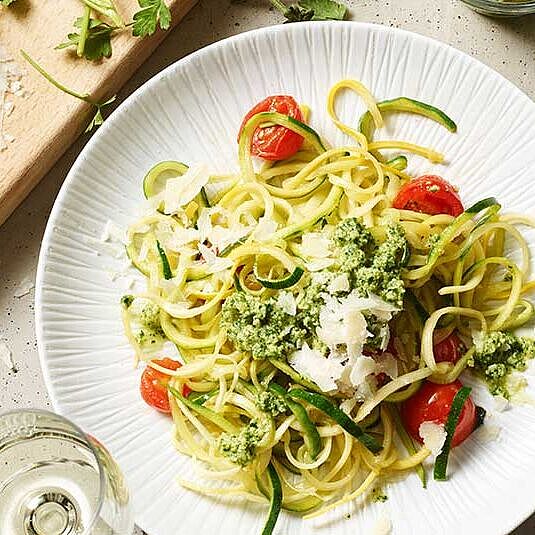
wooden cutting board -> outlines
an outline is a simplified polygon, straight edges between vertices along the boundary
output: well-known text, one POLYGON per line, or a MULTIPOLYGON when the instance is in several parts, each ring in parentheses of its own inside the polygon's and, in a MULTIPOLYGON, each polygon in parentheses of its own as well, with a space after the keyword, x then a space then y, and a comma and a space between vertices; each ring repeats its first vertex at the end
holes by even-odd
MULTIPOLYGON (((10 112, 4 114, 3 131, 7 140, 7 149, 0 151, 0 226, 71 144, 84 130, 92 114, 92 107, 57 90, 30 67, 21 56, 19 50, 23 49, 66 86, 82 93, 89 93, 99 101, 113 96, 169 32, 159 31, 149 38, 135 38, 128 29, 114 36, 112 41, 113 57, 96 63, 81 59, 66 50, 54 50, 55 46, 65 40, 67 34, 72 31, 74 19, 82 14, 84 5, 78 0, 17 0, 8 8, 0 8, 0 46, 3 50, 0 58, 8 56, 15 60, 9 64, 18 67, 23 73, 20 81, 23 89, 16 94, 8 94, 6 98, 10 112)), ((175 25, 198 0, 167 0, 175 25)), ((139 9, 137 0, 116 0, 117 7, 126 22, 131 20, 133 13, 139 9)))

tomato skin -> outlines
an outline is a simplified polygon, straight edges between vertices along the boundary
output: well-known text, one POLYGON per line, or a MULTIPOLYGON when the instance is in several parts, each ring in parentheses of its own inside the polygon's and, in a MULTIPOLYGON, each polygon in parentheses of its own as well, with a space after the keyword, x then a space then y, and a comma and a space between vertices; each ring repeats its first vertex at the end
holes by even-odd
POLYGON ((411 181, 402 187, 393 202, 393 207, 399 209, 409 210, 432 215, 445 214, 457 216, 464 212, 464 208, 457 192, 452 185, 440 177, 435 175, 425 175, 411 181))
MULTIPOLYGON (((257 128, 253 135, 251 147, 251 151, 252 155, 271 161, 277 161, 286 159, 294 155, 302 146, 304 138, 298 134, 287 128, 279 125, 275 125, 264 128, 257 128)), ((298 104, 293 97, 285 95, 275 95, 266 98, 253 107, 245 116, 241 125, 238 137, 238 142, 246 123, 255 115, 262 112, 271 112, 275 111, 293 118, 303 123, 303 117, 298 104)))
POLYGON ((433 348, 434 355, 436 363, 443 362, 450 362, 454 365, 466 351, 466 346, 454 331, 449 336, 440 342, 435 344, 433 348))
MULTIPOLYGON (((141 377, 140 390, 142 398, 147 404, 161 412, 169 414, 171 410, 166 386, 168 385, 170 376, 155 369, 148 365, 143 372, 141 377)), ((155 364, 173 371, 181 367, 181 363, 166 357, 167 358, 152 360, 155 364)), ((183 395, 186 396, 192 391, 185 385, 183 388, 183 395)))
MULTIPOLYGON (((425 381, 417 393, 401 404, 400 413, 405 428, 412 437, 419 442, 423 441, 419 434, 419 427, 424 422, 433 422, 439 424, 446 424, 452 402, 456 394, 463 385, 459 380, 449 384, 443 385, 425 381)), ((463 406, 452 442, 452 447, 459 445, 471 434, 476 425, 476 408, 470 396, 463 406)))

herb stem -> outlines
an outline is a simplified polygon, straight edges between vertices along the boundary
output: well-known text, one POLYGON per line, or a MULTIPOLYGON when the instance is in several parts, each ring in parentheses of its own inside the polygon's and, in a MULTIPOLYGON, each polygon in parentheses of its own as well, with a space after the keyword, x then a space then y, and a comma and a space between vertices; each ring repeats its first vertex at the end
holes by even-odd
POLYGON ((85 46, 88 34, 90 22, 91 8, 87 4, 84 8, 84 14, 81 22, 80 31, 79 41, 77 47, 77 56, 82 57, 84 53, 85 46))
POLYGON ((83 3, 90 8, 108 18, 117 26, 123 29, 125 25, 123 20, 119 14, 116 6, 114 0, 82 0, 83 3))
POLYGON ((86 102, 94 106, 99 106, 99 104, 90 98, 90 95, 86 93, 82 94, 68 88, 58 81, 51 76, 42 66, 30 57, 25 51, 21 49, 20 51, 25 60, 35 69, 47 80, 53 85, 57 88, 65 93, 78 99, 86 102))

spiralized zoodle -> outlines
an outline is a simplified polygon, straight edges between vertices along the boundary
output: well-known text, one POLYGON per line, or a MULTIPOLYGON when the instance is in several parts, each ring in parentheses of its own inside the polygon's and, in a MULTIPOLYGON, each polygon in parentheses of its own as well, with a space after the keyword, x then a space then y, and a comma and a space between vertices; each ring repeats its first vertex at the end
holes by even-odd
MULTIPOLYGON (((179 451, 201 462, 203 483, 179 480, 184 487, 204 494, 242 498, 259 503, 271 498, 272 506, 265 534, 273 527, 279 507, 313 518, 369 492, 377 483, 399 473, 415 470, 423 477, 422 463, 431 453, 427 447, 414 444, 400 422, 397 405, 414 395, 424 380, 440 384, 454 382, 471 362, 476 350, 472 339, 523 325, 534 316, 533 304, 524 297, 535 285, 529 279, 529 249, 517 225, 535 225, 527 216, 502 215, 495 199, 485 199, 457 215, 423 213, 393 207, 395 197, 411 179, 405 172, 407 161, 404 155, 388 159, 380 152, 386 149, 421 155, 435 163, 444 160, 436 151, 402 141, 375 141, 372 136, 383 124, 383 113, 399 111, 419 113, 454 131, 456 125, 438 109, 405 98, 377 103, 367 88, 354 80, 343 80, 331 88, 326 107, 336 126, 351 138, 350 145, 331 148, 306 124, 276 111, 258 112, 246 122, 239 139, 239 173, 202 179, 203 174, 176 162, 161 162, 147 175, 144 186, 154 211, 130 226, 128 252, 133 263, 146 275, 147 289, 143 297, 158 307, 160 337, 175 344, 184 363, 174 371, 154 361, 154 352, 146 352, 147 340, 135 334, 136 315, 126 306, 123 311, 126 332, 139 358, 169 379, 174 444, 179 451), (238 350, 221 327, 223 302, 238 291, 267 300, 289 292, 297 303, 317 271, 332 269, 337 255, 312 257, 302 241, 304 234, 331 227, 348 218, 359 218, 379 244, 385 242, 387 225, 401 225, 411 253, 401 274, 405 290, 403 305, 390 322, 390 352, 396 355, 397 373, 383 384, 374 380, 368 397, 339 390, 325 394, 311 378, 298 373, 283 359, 254 359, 250 352, 238 350), (258 170, 251 154, 252 139, 258 127, 281 125, 305 138, 300 150, 284 161, 264 162, 258 170), (249 434, 257 433, 250 461, 239 465, 221 453, 222 435, 235 436, 252 422, 262 422, 246 429, 249 434), (336 113, 337 95, 343 90, 355 91, 369 109, 358 130, 341 122, 336 113), (468 347, 457 362, 437 362, 434 347, 456 331, 468 347), (164 195, 167 179, 188 173, 188 184, 180 193, 187 201, 169 211, 169 195, 164 195), (281 412, 270 414, 260 408, 258 397, 269 391, 285 404, 281 412), (505 255, 505 243, 511 238, 522 256, 518 263, 505 255), (221 231, 217 245, 202 237, 205 228, 221 231)), ((309 111, 302 107, 303 120, 309 111)))

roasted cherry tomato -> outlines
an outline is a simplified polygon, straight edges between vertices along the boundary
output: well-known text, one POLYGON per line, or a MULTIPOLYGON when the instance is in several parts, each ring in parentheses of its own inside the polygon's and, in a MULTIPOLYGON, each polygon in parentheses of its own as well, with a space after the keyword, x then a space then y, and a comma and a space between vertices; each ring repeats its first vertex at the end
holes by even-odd
MULTIPOLYGON (((422 442, 419 432, 420 425, 425 422, 433 422, 439 424, 445 424, 449 414, 452 402, 459 389, 464 385, 458 380, 450 384, 441 385, 425 381, 417 393, 401 404, 400 412, 405 429, 417 441, 422 442)), ((476 426, 476 408, 470 396, 464 404, 452 441, 452 446, 456 446, 463 442, 472 432, 476 426)))
MULTIPOLYGON (((261 128, 257 128, 253 136, 251 148, 251 153, 255 156, 272 161, 284 160, 294 155, 301 147, 304 140, 302 136, 285 127, 278 125, 261 128)), ((246 115, 243 120, 238 137, 238 141, 245 125, 254 115, 263 112, 278 112, 303 122, 303 117, 298 104, 293 97, 282 95, 274 95, 266 98, 251 109, 246 115)))
MULTIPOLYGON (((167 413, 171 412, 167 389, 167 385, 169 382, 170 376, 155 369, 147 365, 141 377, 140 389, 141 395, 144 401, 151 406, 162 412, 167 413)), ((173 371, 181 367, 181 363, 169 358, 154 360, 155 364, 173 371)), ((187 386, 183 386, 183 396, 187 396, 191 391, 187 386)))
POLYGON ((453 186, 439 176, 431 175, 425 175, 411 181, 401 188, 393 203, 394 208, 414 211, 432 215, 441 214, 448 214, 454 216, 460 215, 464 210, 462 203, 458 194, 453 186))
POLYGON ((455 332, 453 332, 446 338, 440 342, 435 344, 433 349, 436 362, 450 362, 455 364, 466 351, 466 347, 465 345, 455 332))

